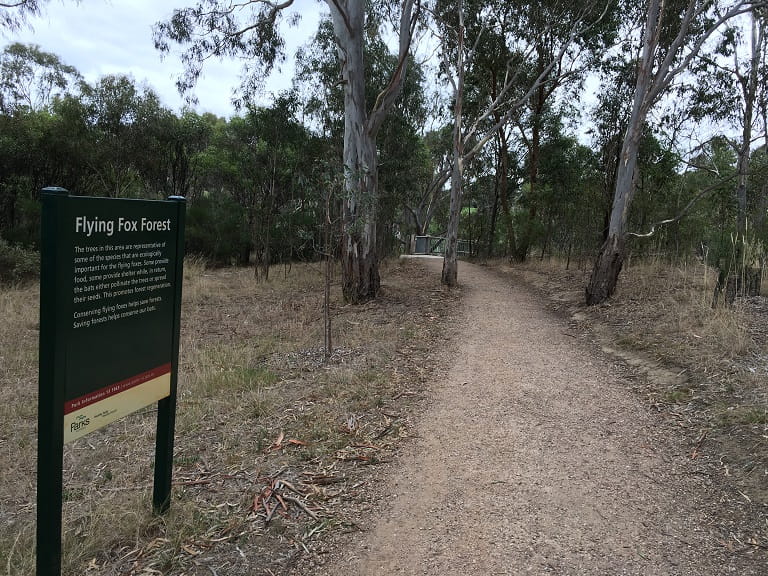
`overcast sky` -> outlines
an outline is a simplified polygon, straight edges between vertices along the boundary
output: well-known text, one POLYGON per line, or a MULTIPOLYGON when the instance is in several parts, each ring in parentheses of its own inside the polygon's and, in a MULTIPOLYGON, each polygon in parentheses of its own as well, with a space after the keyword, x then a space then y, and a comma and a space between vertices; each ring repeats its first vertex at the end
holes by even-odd
MULTIPOLYGON (((53 0, 43 5, 41 17, 30 20, 31 28, 0 36, 3 47, 14 41, 39 44, 44 51, 58 55, 64 63, 76 67, 88 82, 92 83, 102 76, 109 74, 130 74, 139 85, 146 83, 156 91, 165 105, 178 112, 184 102, 175 89, 174 82, 182 67, 177 55, 171 54, 161 61, 160 54, 153 46, 152 27, 157 21, 167 19, 175 9, 191 5, 192 0, 86 0, 80 2, 53 0)), ((195 92, 199 100, 196 110, 201 113, 208 112, 227 117, 235 113, 230 101, 232 90, 238 86, 240 67, 238 62, 209 61, 204 68, 203 76, 195 92)), ((297 47, 306 43, 316 29, 322 5, 314 0, 296 0, 294 9, 303 15, 298 28, 291 28, 286 35, 286 51, 288 59, 280 72, 275 71, 268 84, 268 89, 276 91, 289 87, 293 72, 291 57, 297 47)))

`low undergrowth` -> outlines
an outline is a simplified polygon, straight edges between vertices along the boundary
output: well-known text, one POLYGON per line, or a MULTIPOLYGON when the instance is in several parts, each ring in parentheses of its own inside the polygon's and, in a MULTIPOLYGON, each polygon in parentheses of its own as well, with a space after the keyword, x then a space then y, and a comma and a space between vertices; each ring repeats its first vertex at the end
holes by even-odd
MULTIPOLYGON (((380 299, 361 306, 343 304, 337 278, 333 283, 332 307, 334 343, 329 359, 323 348, 322 267, 310 264, 274 269, 269 283, 257 283, 249 269, 208 269, 199 259, 186 262, 172 504, 166 516, 151 514, 151 500, 156 409, 148 408, 64 446, 63 575, 284 574, 299 556, 322 548, 326 534, 354 529, 370 495, 363 487, 375 481, 378 465, 390 460, 400 442, 409 436, 411 417, 444 352, 432 345, 443 340, 460 291, 443 292, 436 276, 426 274, 412 261, 385 263, 380 299)), ((0 526, 0 573, 16 576, 34 575, 38 302, 38 287, 0 288, 0 313, 4 319, 0 339, 0 526)))

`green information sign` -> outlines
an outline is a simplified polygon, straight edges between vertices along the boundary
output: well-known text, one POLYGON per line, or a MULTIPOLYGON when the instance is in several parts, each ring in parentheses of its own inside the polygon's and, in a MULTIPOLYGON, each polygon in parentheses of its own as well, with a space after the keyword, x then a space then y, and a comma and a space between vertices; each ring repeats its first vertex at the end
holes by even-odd
POLYGON ((155 201, 70 196, 65 189, 43 189, 42 197, 39 438, 38 483, 38 576, 60 575, 62 467, 63 444, 81 437, 143 407, 158 402, 158 428, 156 454, 154 503, 157 511, 164 511, 169 504, 179 340, 185 202, 183 198, 155 201))

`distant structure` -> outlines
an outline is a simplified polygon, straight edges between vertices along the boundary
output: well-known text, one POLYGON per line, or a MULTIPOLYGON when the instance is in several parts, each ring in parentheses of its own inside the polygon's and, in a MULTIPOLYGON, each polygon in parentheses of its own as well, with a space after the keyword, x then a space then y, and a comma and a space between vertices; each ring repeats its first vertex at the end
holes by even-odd
MULTIPOLYGON (((410 246, 412 255, 444 255, 446 239, 444 236, 432 236, 428 235, 422 236, 414 235, 410 246)), ((458 244, 457 251, 460 256, 469 256, 471 252, 469 241, 459 239, 458 244)))

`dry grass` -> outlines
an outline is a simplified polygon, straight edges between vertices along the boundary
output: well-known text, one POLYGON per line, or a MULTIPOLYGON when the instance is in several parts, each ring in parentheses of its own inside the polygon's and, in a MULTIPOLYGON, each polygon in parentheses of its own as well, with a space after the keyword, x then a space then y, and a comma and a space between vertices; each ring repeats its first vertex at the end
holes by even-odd
POLYGON ((588 308, 583 305, 583 290, 588 280, 589 270, 565 270, 562 261, 533 262, 511 268, 499 262, 499 267, 534 286, 550 299, 553 308, 570 316, 581 336, 597 339, 605 349, 612 351, 627 364, 630 377, 637 383, 637 392, 647 400, 649 406, 670 418, 681 430, 691 445, 691 452, 711 476, 746 494, 756 507, 768 506, 768 488, 764 479, 768 473, 768 302, 765 285, 761 297, 738 299, 732 307, 712 307, 716 276, 713 270, 699 262, 671 265, 658 261, 629 263, 623 271, 615 297, 601 306, 588 308))
MULTIPOLYGON (((322 346, 322 268, 318 265, 294 265, 290 272, 275 267, 271 283, 255 283, 251 270, 233 269, 208 270, 201 261, 186 261, 173 500, 169 514, 159 518, 151 514, 152 467, 156 410, 147 408, 64 447, 64 575, 161 574, 263 574, 284 572, 302 551, 322 545, 324 536, 355 525, 368 496, 358 488, 373 478, 377 463, 387 461, 408 433, 411 415, 441 355, 432 351, 432 343, 443 339, 458 293, 441 292, 435 279, 419 272, 418 264, 408 261, 387 264, 380 299, 363 306, 343 306, 337 282, 333 294, 334 355, 324 362, 322 346), (269 486, 281 491, 282 505, 266 523, 267 509, 260 497, 269 486)), ((34 573, 38 293, 30 288, 0 290, 0 312, 4 318, 0 341, 0 496, 0 574, 25 576, 34 573)))
MULTIPOLYGON (((379 465, 391 459, 405 438, 427 382, 436 376, 458 292, 444 292, 410 260, 387 265, 380 299, 362 306, 345 306, 334 282, 334 355, 325 363, 322 348, 321 266, 295 266, 286 277, 282 268, 273 269, 271 283, 255 284, 250 269, 207 270, 201 261, 186 262, 180 382, 172 507, 167 515, 155 518, 150 511, 155 410, 145 409, 65 447, 65 575, 219 575, 284 574, 305 550, 321 554, 328 541, 365 523, 375 494, 379 465), (263 504, 271 489, 283 498, 284 508, 274 498, 263 504), (267 508, 275 512, 267 523, 267 508)), ((732 308, 711 309, 714 273, 699 263, 671 267, 658 262, 633 263, 625 270, 616 297, 606 305, 586 309, 581 303, 588 270, 566 270, 560 262, 531 262, 523 267, 495 264, 513 278, 527 281, 549 299, 552 308, 570 317, 574 336, 600 342, 628 362, 627 374, 650 407, 672 420, 688 440, 705 477, 731 483, 758 508, 768 503, 764 479, 768 471, 768 306, 765 297, 741 300, 732 308)), ((38 294, 34 288, 0 290, 0 412, 0 566, 0 576, 34 574, 38 294)))
POLYGON ((628 266, 612 306, 618 305, 622 317, 627 319, 626 332, 637 348, 650 352, 662 360, 669 360, 678 365, 689 360, 712 371, 719 364, 743 356, 749 352, 753 343, 749 334, 748 312, 744 301, 739 300, 731 307, 712 307, 716 276, 715 271, 700 263, 671 266, 656 261, 628 266))
MULTIPOLYGON (((18 512, 28 515, 33 512, 36 444, 38 304, 39 293, 36 289, 8 288, 0 290, 0 314, 3 319, 3 328, 0 332, 0 463, 0 500, 4 503, 0 508, 0 526, 13 528, 18 512)), ((15 529, 0 531, 0 572, 10 574, 30 574, 33 567, 28 551, 34 538, 34 526, 24 522, 15 529)))

